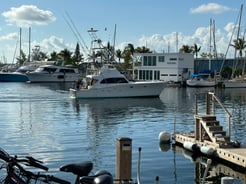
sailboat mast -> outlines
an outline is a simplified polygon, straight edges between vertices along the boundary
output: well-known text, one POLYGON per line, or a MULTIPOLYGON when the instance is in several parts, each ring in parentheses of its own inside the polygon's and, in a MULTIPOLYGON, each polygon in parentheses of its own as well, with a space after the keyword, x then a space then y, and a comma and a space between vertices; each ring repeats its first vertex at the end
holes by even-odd
MULTIPOLYGON (((232 69, 231 79, 232 77, 233 79, 235 72, 238 62, 235 61, 236 59, 237 50, 235 47, 234 55, 234 65, 232 69)), ((241 22, 242 12, 243 8, 243 4, 241 4, 240 13, 238 26, 238 30, 236 40, 238 40, 240 32, 241 22)))
POLYGON ((28 62, 30 62, 30 60, 31 54, 30 56, 31 50, 31 27, 29 27, 29 49, 28 62))
POLYGON ((211 39, 212 35, 211 37, 212 33, 211 35, 212 27, 212 19, 210 19, 210 27, 209 25, 210 29, 210 33, 209 44, 209 72, 211 69, 211 48, 212 50, 211 46, 212 48, 211 43, 211 39))
POLYGON ((21 40, 22 36, 22 28, 20 28, 20 39, 19 37, 20 41, 20 48, 19 59, 21 59, 21 53, 22 47, 21 49, 22 42, 22 38, 21 40))
POLYGON ((116 23, 115 25, 114 34, 113 47, 113 61, 115 61, 115 47, 116 33, 116 23))

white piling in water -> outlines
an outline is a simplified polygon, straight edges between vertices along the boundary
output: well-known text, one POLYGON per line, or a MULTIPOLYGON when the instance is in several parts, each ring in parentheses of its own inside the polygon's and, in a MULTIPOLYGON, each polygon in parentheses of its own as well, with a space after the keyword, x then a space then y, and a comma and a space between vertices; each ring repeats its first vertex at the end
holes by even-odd
POLYGON ((234 182, 234 178, 230 177, 222 177, 221 180, 221 184, 233 184, 234 182))
POLYGON ((141 147, 139 147, 138 152, 139 153, 138 158, 138 164, 137 177, 137 184, 141 184, 140 179, 140 168, 141 154, 141 147))

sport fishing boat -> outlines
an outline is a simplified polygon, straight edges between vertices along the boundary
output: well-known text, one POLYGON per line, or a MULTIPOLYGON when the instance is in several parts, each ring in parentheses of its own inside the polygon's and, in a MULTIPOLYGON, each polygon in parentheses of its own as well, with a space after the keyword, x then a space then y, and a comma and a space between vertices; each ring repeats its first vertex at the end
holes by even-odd
POLYGON ((35 71, 27 73, 26 74, 29 80, 29 82, 33 83, 52 82, 71 82, 79 80, 80 76, 80 73, 79 73, 77 68, 69 67, 54 65, 41 65, 43 66, 39 66, 35 71))
POLYGON ((104 65, 101 69, 98 75, 91 75, 86 77, 86 80, 83 81, 82 84, 76 83, 73 88, 70 89, 70 96, 73 98, 122 98, 143 97, 159 97, 159 96, 166 85, 166 82, 162 81, 140 81, 134 82, 127 79, 125 75, 121 73, 114 67, 108 65, 104 65))

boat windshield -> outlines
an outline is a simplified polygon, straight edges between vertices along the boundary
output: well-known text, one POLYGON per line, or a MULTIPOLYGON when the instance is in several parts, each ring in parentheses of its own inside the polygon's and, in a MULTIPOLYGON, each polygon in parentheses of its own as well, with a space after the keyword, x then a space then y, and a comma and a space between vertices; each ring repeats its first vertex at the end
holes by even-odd
POLYGON ((110 83, 110 84, 115 83, 128 83, 128 82, 125 78, 119 77, 115 78, 107 78, 102 80, 101 83, 101 84, 110 83))
POLYGON ((56 70, 56 68, 46 67, 40 67, 38 68, 34 71, 39 72, 43 72, 54 73, 56 70))

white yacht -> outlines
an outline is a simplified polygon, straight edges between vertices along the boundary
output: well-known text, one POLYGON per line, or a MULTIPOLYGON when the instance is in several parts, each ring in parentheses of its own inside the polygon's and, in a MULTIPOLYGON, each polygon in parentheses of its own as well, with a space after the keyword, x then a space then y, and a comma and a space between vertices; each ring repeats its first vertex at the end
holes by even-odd
POLYGON ((114 98, 147 97, 159 97, 159 96, 166 85, 166 82, 162 81, 139 81, 137 82, 129 81, 124 74, 120 73, 116 68, 107 65, 103 66, 98 75, 87 76, 87 80, 83 82, 83 85, 74 85, 74 88, 70 88, 70 96, 73 98, 114 98))
POLYGON ((79 80, 80 76, 80 73, 79 73, 77 68, 67 67, 63 66, 51 65, 41 65, 43 66, 39 66, 35 71, 27 73, 26 74, 29 80, 29 82, 33 83, 42 82, 71 82, 79 80))

